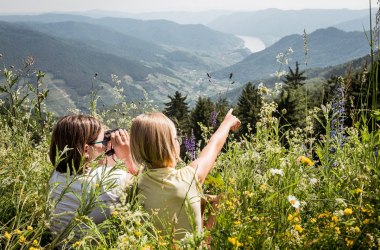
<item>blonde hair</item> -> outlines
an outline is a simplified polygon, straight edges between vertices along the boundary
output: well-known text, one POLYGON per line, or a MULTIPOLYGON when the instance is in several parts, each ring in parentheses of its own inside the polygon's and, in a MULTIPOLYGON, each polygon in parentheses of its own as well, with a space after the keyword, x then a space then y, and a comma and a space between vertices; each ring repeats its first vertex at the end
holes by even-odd
POLYGON ((161 113, 154 112, 152 113, 142 114, 133 119, 130 132, 130 144, 132 156, 136 162, 153 168, 174 167, 177 162, 177 157, 180 153, 176 151, 174 141, 176 134, 176 129, 174 124, 168 117, 161 113))

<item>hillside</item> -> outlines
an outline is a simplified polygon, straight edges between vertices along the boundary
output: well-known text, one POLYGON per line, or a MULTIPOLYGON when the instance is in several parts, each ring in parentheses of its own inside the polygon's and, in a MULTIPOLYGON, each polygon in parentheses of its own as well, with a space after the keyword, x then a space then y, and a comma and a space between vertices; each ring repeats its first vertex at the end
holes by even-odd
MULTIPOLYGON (((334 10, 320 10, 316 9, 296 10, 267 9, 253 12, 236 12, 229 15, 222 16, 207 24, 210 28, 238 35, 251 36, 260 38, 262 40, 269 46, 283 37, 291 34, 300 33, 305 29, 307 33, 311 33, 317 29, 330 27, 340 23, 357 19, 368 17, 368 10, 350 10, 346 9, 334 10)), ((363 31, 362 27, 357 31, 363 31)), ((364 27, 367 29, 370 27, 364 27)))
MULTIPOLYGON (((307 68, 326 67, 332 65, 336 65, 365 55, 369 53, 369 47, 364 32, 347 32, 339 30, 335 28, 319 29, 307 36, 307 45, 308 51, 307 58, 307 68)), ((252 54, 240 62, 226 68, 213 73, 213 77, 222 79, 231 72, 233 72, 236 80, 243 82, 258 80, 267 78, 276 71, 279 70, 281 65, 277 63, 276 57, 279 53, 283 53, 290 47, 293 49, 294 53, 290 55, 290 64, 293 68, 297 60, 301 65, 301 69, 305 68, 304 61, 305 63, 304 40, 302 35, 291 35, 283 38, 276 43, 262 51, 252 54)), ((287 70, 287 66, 285 65, 283 69, 287 70)))
MULTIPOLYGON (((70 100, 75 100, 81 108, 81 99, 91 91, 94 87, 94 81, 93 76, 97 72, 99 82, 111 82, 110 75, 115 74, 122 76, 128 75, 135 81, 145 81, 147 77, 153 74, 158 74, 174 76, 171 72, 166 69, 157 67, 148 67, 137 61, 124 58, 100 52, 80 42, 59 39, 45 34, 27 29, 19 25, 4 22, 0 22, 0 50, 4 57, 5 62, 9 65, 20 65, 23 59, 30 55, 34 57, 36 63, 35 67, 40 70, 44 71, 53 75, 53 79, 58 79, 63 80, 59 89, 70 96, 70 100)), ((126 95, 132 97, 136 98, 143 96, 143 92, 138 87, 130 86, 126 95)))
MULTIPOLYGON (((356 72, 362 70, 370 61, 370 57, 371 56, 367 55, 353 60, 350 60, 341 64, 319 68, 312 68, 306 69, 304 74, 307 78, 306 83, 313 84, 318 88, 319 84, 325 83, 329 79, 334 76, 344 76, 351 72, 356 72)), ((236 103, 242 91, 246 84, 234 88, 225 93, 226 96, 231 103, 236 103)), ((251 81, 255 84, 258 84, 259 82, 263 82, 265 86, 272 87, 275 82, 283 81, 283 77, 279 80, 273 76, 259 81, 251 81)), ((219 96, 215 95, 212 99, 217 100, 219 96)))

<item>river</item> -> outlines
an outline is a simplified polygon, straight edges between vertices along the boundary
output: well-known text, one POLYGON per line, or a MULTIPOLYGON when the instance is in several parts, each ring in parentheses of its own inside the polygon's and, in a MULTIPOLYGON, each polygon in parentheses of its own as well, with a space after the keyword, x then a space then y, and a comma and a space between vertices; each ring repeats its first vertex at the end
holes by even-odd
POLYGON ((265 49, 266 47, 264 43, 261 39, 256 37, 242 36, 239 35, 237 36, 243 40, 244 40, 245 45, 252 53, 260 51, 265 49))

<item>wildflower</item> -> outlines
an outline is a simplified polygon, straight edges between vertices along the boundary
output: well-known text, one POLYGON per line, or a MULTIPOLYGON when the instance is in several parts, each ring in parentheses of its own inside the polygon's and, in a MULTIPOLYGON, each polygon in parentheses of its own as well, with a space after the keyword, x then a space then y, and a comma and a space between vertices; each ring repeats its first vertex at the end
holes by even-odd
POLYGON ((24 244, 26 241, 26 239, 22 234, 19 239, 19 243, 22 244, 24 244))
POLYGON ((267 189, 267 185, 264 183, 260 185, 260 189, 264 191, 265 190, 267 189))
POLYGON ((83 243, 80 241, 76 241, 73 245, 74 249, 76 247, 78 247, 83 243))
POLYGON ((234 224, 238 226, 239 225, 241 224, 241 221, 237 220, 239 221, 234 221, 234 224))
POLYGON ((289 220, 287 221, 292 221, 294 217, 293 216, 292 214, 289 214, 287 219, 289 220))
POLYGON ((33 231, 33 227, 31 226, 27 226, 27 230, 29 231, 33 231))
POLYGON ((271 174, 274 175, 278 175, 283 176, 284 174, 282 169, 275 169, 271 168, 270 171, 271 174))
POLYGON ((332 221, 336 223, 340 220, 339 219, 338 217, 334 215, 333 217, 332 215, 332 221))
POLYGON ((244 191, 244 194, 250 198, 253 197, 253 192, 248 191, 244 191))
POLYGON ((347 208, 345 209, 344 209, 343 213, 344 211, 344 215, 351 215, 353 212, 351 208, 347 208))
POLYGON ((313 219, 310 219, 311 224, 312 223, 316 223, 317 220, 315 218, 311 218, 313 219))
POLYGON ((298 199, 294 196, 289 195, 288 198, 288 200, 294 208, 298 209, 300 205, 300 203, 298 199))
POLYGON ((349 247, 353 246, 354 241, 350 239, 346 238, 345 237, 346 246, 349 247))
POLYGON ((39 250, 39 248, 33 247, 33 246, 28 249, 30 250, 39 250))
POLYGON ((7 240, 10 240, 12 236, 10 233, 6 232, 5 231, 4 235, 7 240))
POLYGON ((195 158, 196 146, 195 137, 193 131, 191 132, 191 137, 185 137, 185 138, 184 142, 187 153, 190 155, 191 160, 194 160, 195 158))
POLYGON ((370 220, 369 219, 365 219, 363 222, 363 224, 365 224, 366 225, 370 223, 370 220))
POLYGON ((340 233, 340 228, 338 227, 336 227, 334 228, 336 233, 339 235, 341 232, 340 233))
POLYGON ((314 184, 318 183, 318 179, 314 178, 311 178, 310 180, 310 184, 312 185, 316 185, 314 184))
POLYGON ((143 234, 141 232, 136 230, 137 231, 134 231, 135 236, 139 237, 143 234))
POLYGON ((235 184, 236 183, 236 179, 234 178, 229 178, 230 185, 231 184, 235 184))
POLYGON ((15 229, 14 232, 15 234, 20 235, 22 234, 22 231, 18 229, 15 229))
POLYGON ((303 228, 298 224, 297 224, 294 229, 300 233, 304 232, 303 231, 303 228))
POLYGON ((297 161, 297 163, 305 164, 305 165, 309 166, 313 166, 314 164, 314 162, 312 160, 305 156, 299 156, 296 161, 297 161))
POLYGON ((113 217, 117 217, 118 213, 118 211, 113 211, 112 214, 113 217))
POLYGON ((218 112, 216 112, 215 110, 211 112, 211 118, 210 116, 211 123, 213 128, 215 128, 217 124, 217 120, 218 112))
POLYGON ((236 237, 228 237, 228 242, 235 246, 239 247, 243 245, 242 243, 238 241, 236 237))
POLYGON ((358 188, 354 190, 355 195, 356 194, 359 194, 363 192, 364 191, 360 188, 358 188))
POLYGON ((38 246, 39 244, 38 240, 33 240, 32 244, 35 246, 38 246))

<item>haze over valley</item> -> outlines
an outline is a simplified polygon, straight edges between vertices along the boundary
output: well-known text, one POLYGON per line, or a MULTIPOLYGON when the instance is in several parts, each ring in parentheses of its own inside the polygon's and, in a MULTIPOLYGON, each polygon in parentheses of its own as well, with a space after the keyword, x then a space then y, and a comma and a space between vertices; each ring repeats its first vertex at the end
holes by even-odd
MULTIPOLYGON (((188 96, 191 105, 198 96, 215 96, 238 89, 250 81, 257 83, 270 79, 272 74, 282 66, 277 63, 276 56, 291 47, 294 52, 289 57, 289 66, 294 67, 296 61, 309 72, 326 67, 331 67, 366 56, 370 51, 363 28, 369 29, 368 10, 328 9, 289 10, 268 9, 264 10, 241 12, 236 11, 172 12, 131 13, 110 11, 96 11, 57 13, 47 13, 35 15, 0 15, 0 51, 3 63, 17 67, 22 67, 23 60, 31 55, 35 59, 33 67, 47 73, 44 82, 50 90, 48 101, 52 110, 59 114, 65 113, 67 109, 84 109, 88 103, 88 97, 91 92, 96 91, 104 105, 115 105, 121 100, 113 97, 116 82, 123 88, 122 97, 127 101, 139 101, 147 97, 160 107, 168 100, 167 95, 171 95, 177 90, 188 96)), ((283 65, 282 69, 287 70, 288 65, 283 65)))

